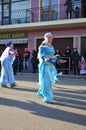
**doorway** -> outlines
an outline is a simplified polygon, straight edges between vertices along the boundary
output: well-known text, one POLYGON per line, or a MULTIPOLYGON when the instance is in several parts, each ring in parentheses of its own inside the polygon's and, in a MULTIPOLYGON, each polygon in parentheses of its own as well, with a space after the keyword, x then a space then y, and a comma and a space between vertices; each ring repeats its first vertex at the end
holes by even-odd
MULTIPOLYGON (((64 37, 66 38, 54 38, 53 41, 52 45, 54 46, 55 50, 60 50, 62 54, 63 53, 64 53, 66 49, 67 46, 69 46, 72 51, 73 47, 73 37, 67 37, 69 38, 64 37)), ((37 39, 36 42, 36 51, 38 51, 38 48, 41 43, 42 43, 43 39, 42 37, 41 39, 37 39)))

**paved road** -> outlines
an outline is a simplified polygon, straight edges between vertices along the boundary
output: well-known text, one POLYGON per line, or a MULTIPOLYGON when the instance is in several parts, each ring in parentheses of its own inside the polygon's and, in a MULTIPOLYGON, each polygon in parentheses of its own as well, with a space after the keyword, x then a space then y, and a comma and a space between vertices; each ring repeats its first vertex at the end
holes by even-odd
POLYGON ((43 103, 41 98, 36 95, 39 86, 38 83, 38 75, 36 74, 19 74, 16 76, 16 80, 18 85, 15 89, 4 88, 0 88, 0 130, 86 130, 86 79, 82 78, 77 78, 75 79, 71 77, 72 78, 67 78, 61 77, 59 82, 54 86, 53 85, 54 98, 54 102, 51 104, 43 103))

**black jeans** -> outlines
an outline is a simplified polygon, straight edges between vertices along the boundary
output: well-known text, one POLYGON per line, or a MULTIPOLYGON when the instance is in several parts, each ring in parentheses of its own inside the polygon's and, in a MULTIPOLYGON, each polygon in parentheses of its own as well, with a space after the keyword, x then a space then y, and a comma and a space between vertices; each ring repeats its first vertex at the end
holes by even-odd
POLYGON ((66 14, 68 19, 71 19, 72 17, 72 11, 70 11, 66 10, 66 14))
POLYGON ((80 72, 79 68, 79 64, 78 63, 74 63, 73 65, 74 69, 74 73, 75 75, 78 74, 79 76, 79 70, 80 72))

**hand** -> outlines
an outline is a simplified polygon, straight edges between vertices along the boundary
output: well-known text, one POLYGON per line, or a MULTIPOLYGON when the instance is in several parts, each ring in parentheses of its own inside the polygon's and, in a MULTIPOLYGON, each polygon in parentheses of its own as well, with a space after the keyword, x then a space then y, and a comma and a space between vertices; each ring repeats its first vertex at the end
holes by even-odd
POLYGON ((66 60, 60 60, 61 63, 66 63, 68 61, 66 60))
POLYGON ((45 62, 47 62, 49 59, 50 58, 45 58, 45 62))

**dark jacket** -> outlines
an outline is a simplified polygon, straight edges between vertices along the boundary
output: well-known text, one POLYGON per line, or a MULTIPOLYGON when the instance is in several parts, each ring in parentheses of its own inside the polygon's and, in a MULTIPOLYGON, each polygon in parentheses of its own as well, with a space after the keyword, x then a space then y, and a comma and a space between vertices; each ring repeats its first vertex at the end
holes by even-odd
POLYGON ((63 5, 67 6, 67 11, 70 12, 73 10, 72 5, 72 0, 66 0, 65 4, 63 5))
POLYGON ((77 63, 80 61, 80 56, 78 52, 74 52, 71 54, 71 58, 72 62, 77 63))

